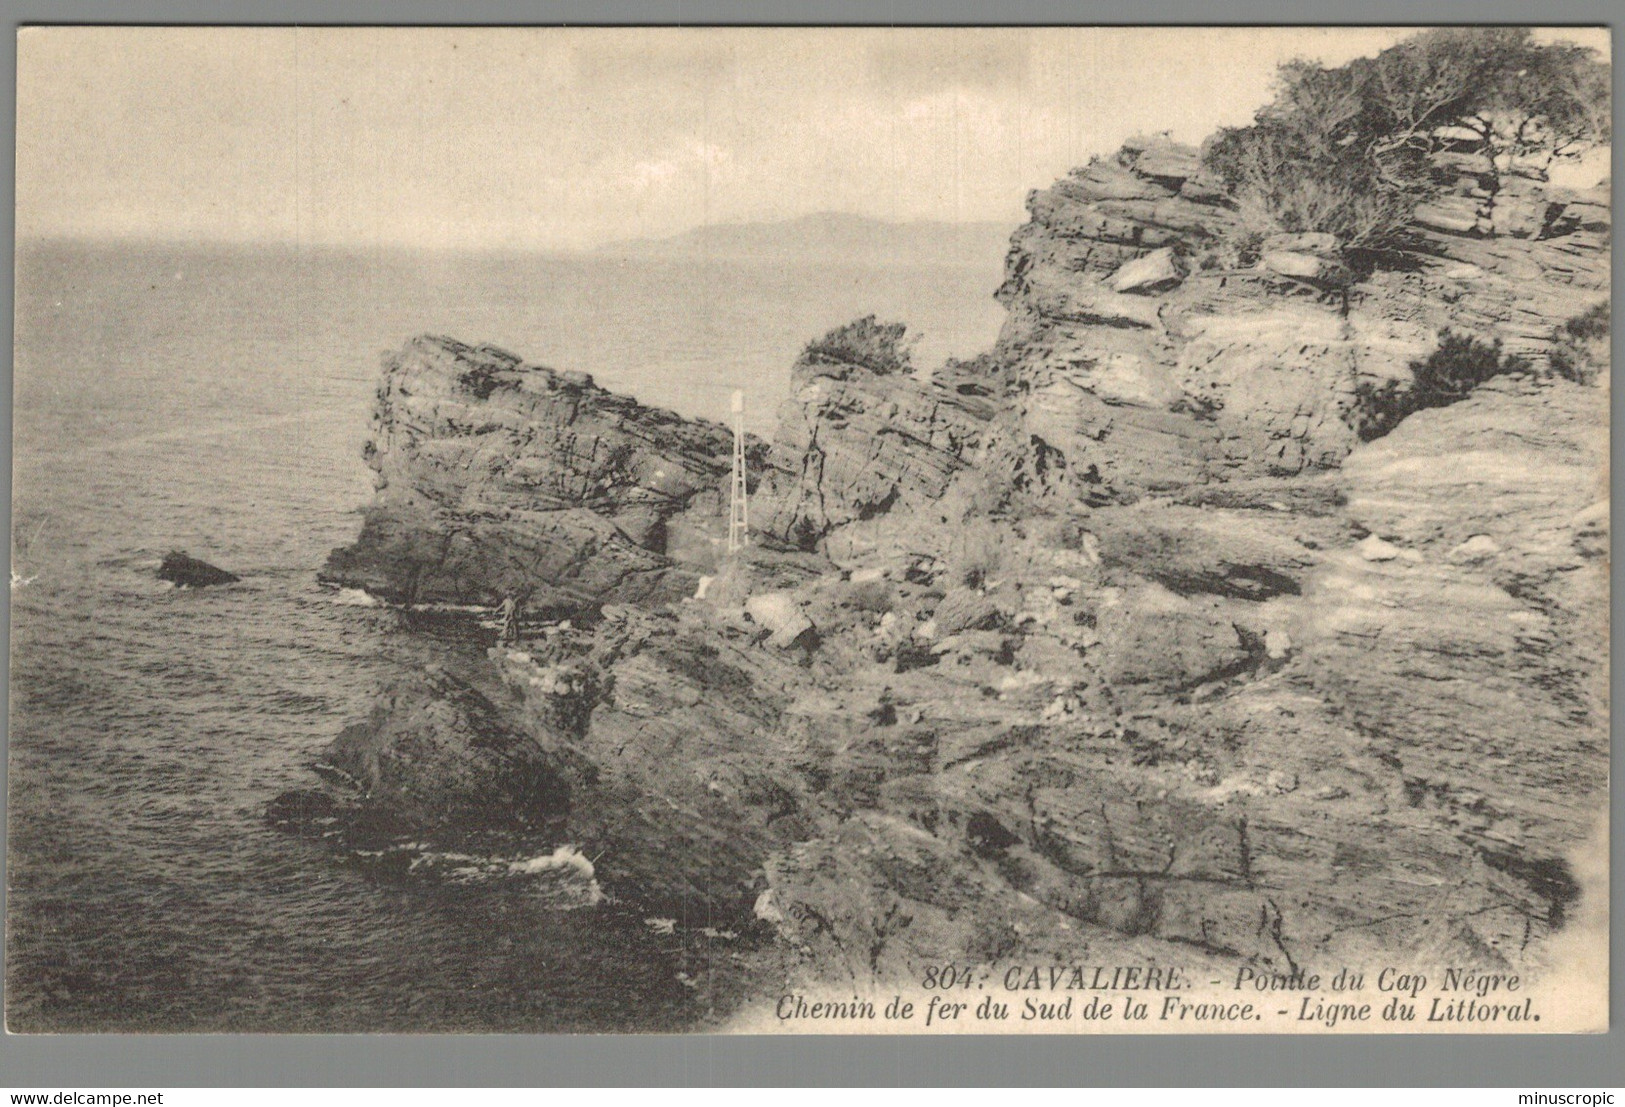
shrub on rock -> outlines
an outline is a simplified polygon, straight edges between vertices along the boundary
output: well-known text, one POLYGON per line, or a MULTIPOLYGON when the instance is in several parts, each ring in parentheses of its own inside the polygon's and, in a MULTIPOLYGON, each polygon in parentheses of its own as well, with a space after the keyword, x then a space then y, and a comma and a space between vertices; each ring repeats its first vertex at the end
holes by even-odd
POLYGON ((860 366, 878 374, 909 373, 912 367, 905 323, 879 323, 875 315, 870 315, 836 328, 808 344, 804 356, 810 359, 860 366))
POLYGON ((1518 355, 1503 355, 1501 340, 1486 343, 1465 334, 1457 334, 1447 328, 1439 333, 1439 345, 1426 358, 1410 362, 1413 379, 1409 389, 1402 390, 1393 379, 1378 386, 1363 382, 1356 388, 1355 426, 1362 440, 1370 441, 1388 434, 1408 415, 1427 408, 1444 407, 1466 398, 1479 384, 1498 376, 1529 371, 1530 361, 1518 355))
POLYGON ((1609 301, 1604 301, 1569 319, 1557 328, 1550 357, 1551 369, 1555 375, 1580 384, 1593 384, 1607 367, 1610 355, 1609 346, 1611 326, 1609 301))

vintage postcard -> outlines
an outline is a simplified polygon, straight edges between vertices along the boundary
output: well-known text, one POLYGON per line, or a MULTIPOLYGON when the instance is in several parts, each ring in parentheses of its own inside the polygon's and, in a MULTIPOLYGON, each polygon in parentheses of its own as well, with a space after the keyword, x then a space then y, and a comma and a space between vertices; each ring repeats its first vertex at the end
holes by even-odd
POLYGON ((1601 28, 233 28, 40 26, 19 33, 15 408, 5 1004, 10 1032, 1503 1033, 1598 1031, 1608 1027, 1610 40, 1601 28))

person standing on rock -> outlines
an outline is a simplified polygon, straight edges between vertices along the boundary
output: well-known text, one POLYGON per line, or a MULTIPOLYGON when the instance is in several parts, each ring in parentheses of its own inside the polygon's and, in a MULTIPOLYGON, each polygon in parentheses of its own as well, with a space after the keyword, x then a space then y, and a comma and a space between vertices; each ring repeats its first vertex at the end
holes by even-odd
POLYGON ((500 619, 498 640, 500 644, 513 644, 518 642, 518 603, 512 595, 503 598, 500 609, 500 619))

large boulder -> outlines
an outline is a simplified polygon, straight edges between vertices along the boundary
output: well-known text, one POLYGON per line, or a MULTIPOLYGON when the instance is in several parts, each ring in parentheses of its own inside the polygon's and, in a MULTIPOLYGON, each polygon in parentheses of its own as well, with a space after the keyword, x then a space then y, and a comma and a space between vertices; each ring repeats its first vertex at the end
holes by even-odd
POLYGON ((1126 292, 1149 293, 1168 289, 1178 284, 1184 278, 1183 270, 1172 248, 1165 247, 1126 263, 1116 271, 1109 283, 1113 291, 1121 293, 1126 292))
POLYGON ((790 593, 777 591, 752 595, 746 603, 746 611, 756 623, 770 632, 770 643, 780 648, 789 648, 814 629, 811 621, 790 593))
POLYGON ((1124 142, 1121 158, 1130 164, 1137 175, 1174 187, 1201 174, 1201 158, 1198 148, 1172 141, 1165 133, 1151 136, 1135 136, 1124 142))
POLYGON ((1300 594, 1312 568, 1320 561, 1319 546, 1334 540, 1342 525, 1277 510, 1223 511, 1168 504, 1106 508, 1093 513, 1089 526, 1106 567, 1126 569, 1158 582, 1179 595, 1209 594, 1247 600, 1266 600, 1276 596, 1300 594))
POLYGON ((1327 261, 1315 254, 1277 249, 1266 252, 1260 257, 1260 265, 1274 273, 1302 280, 1317 280, 1327 271, 1327 261))
POLYGON ((1102 595, 1097 618, 1103 649, 1102 674, 1116 687, 1144 686, 1157 691, 1177 692, 1247 671, 1262 661, 1263 641, 1240 626, 1223 600, 1206 596, 1184 597, 1154 583, 1102 595))
POLYGON ((1417 205, 1412 215, 1416 223, 1426 228, 1451 234, 1470 235, 1485 233, 1488 228, 1482 214, 1481 204, 1473 198, 1447 195, 1417 205))

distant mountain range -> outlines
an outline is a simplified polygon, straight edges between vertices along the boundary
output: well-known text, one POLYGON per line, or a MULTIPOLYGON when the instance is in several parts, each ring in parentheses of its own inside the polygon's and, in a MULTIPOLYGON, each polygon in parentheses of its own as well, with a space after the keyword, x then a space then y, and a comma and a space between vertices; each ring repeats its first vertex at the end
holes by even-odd
POLYGON ((698 227, 669 238, 628 240, 606 244, 593 251, 600 255, 652 258, 737 260, 741 259, 824 262, 833 261, 885 264, 964 264, 997 266, 1003 259, 1016 223, 888 222, 850 214, 820 213, 785 221, 720 224, 698 227))

